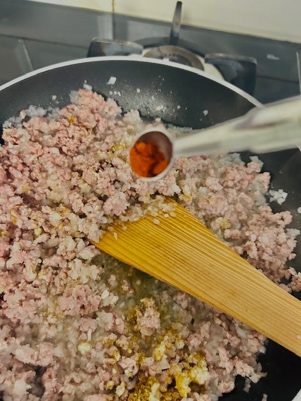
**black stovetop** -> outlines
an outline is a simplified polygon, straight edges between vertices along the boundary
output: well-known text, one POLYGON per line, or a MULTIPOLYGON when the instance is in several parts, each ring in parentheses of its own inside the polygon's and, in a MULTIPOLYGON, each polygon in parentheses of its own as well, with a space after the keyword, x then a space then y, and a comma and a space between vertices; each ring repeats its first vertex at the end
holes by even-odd
MULTIPOLYGON (((117 14, 93 11, 84 9, 18 0, 0 0, 0 84, 8 81, 32 70, 59 62, 86 57, 91 40, 95 37, 107 39, 115 39, 132 41, 144 45, 151 43, 156 38, 162 38, 168 42, 171 23, 137 18, 117 14)), ((245 56, 255 58, 257 62, 257 75, 254 96, 260 101, 264 103, 300 94, 297 59, 297 53, 301 51, 301 44, 230 33, 182 25, 178 44, 184 47, 187 43, 196 45, 202 54, 215 53, 224 53, 236 56, 245 56)))

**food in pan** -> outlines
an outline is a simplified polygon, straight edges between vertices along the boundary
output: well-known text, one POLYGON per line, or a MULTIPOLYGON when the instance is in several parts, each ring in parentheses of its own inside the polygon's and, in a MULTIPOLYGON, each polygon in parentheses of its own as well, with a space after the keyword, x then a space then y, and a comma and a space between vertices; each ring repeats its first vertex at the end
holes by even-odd
MULTIPOLYGON (((103 401, 124 400, 134 401, 178 400, 214 401, 223 394, 233 390, 237 375, 246 378, 246 391, 265 374, 257 360, 258 353, 266 351, 264 336, 196 299, 127 266, 98 251, 87 239, 97 240, 115 218, 126 221, 136 220, 146 213, 152 213, 155 220, 158 210, 163 210, 167 217, 172 212, 163 197, 173 197, 201 220, 231 247, 272 280, 288 291, 301 290, 301 278, 288 262, 294 258, 295 239, 299 232, 287 227, 293 218, 289 212, 274 213, 268 203, 270 175, 261 171, 263 165, 256 156, 245 164, 238 154, 206 156, 178 160, 165 178, 157 182, 147 182, 133 173, 128 162, 130 145, 146 125, 136 110, 124 114, 114 100, 104 98, 91 90, 81 89, 71 94, 71 103, 62 109, 49 111, 32 107, 6 123, 3 134, 4 144, 0 148, 0 394, 4 401, 19 400, 103 401)), ((184 131, 171 127, 172 135, 182 135, 184 131)))

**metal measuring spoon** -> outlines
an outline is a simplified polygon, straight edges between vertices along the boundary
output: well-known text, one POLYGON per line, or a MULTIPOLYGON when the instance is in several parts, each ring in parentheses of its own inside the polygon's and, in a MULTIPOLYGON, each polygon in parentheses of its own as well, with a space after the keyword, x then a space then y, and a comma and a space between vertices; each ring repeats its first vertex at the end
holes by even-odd
POLYGON ((137 138, 133 146, 138 142, 151 143, 156 143, 158 151, 162 152, 168 163, 166 168, 158 174, 152 177, 143 177, 149 181, 154 181, 163 178, 170 170, 173 166, 177 158, 184 157, 233 152, 250 151, 257 153, 265 153, 292 148, 301 144, 301 97, 299 96, 282 101, 273 103, 261 108, 254 108, 242 117, 219 124, 209 128, 198 130, 194 130, 191 134, 180 137, 173 138, 165 128, 154 127, 146 130, 137 138))

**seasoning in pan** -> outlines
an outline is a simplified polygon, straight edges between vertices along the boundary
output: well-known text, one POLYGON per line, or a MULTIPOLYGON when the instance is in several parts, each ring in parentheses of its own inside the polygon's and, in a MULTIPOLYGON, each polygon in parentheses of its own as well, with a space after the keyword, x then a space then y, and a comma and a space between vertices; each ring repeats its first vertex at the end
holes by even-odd
POLYGON ((133 171, 137 174, 142 177, 155 177, 166 169, 169 163, 169 162, 165 157, 164 153, 161 151, 156 143, 152 141, 149 142, 137 141, 130 151, 130 163, 133 171))

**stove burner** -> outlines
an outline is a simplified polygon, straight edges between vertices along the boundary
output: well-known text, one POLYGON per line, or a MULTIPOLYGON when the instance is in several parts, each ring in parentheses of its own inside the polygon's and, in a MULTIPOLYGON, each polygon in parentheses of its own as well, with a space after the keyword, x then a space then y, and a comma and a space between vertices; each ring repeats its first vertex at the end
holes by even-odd
POLYGON ((134 42, 113 39, 109 40, 94 38, 91 43, 88 53, 88 57, 141 54, 148 58, 165 59, 196 68, 200 70, 205 70, 202 62, 199 57, 203 57, 205 65, 211 64, 217 69, 225 80, 233 84, 252 95, 254 91, 256 80, 257 63, 255 58, 244 56, 219 53, 213 54, 205 43, 193 43, 179 39, 181 24, 182 2, 177 0, 169 38, 163 37, 154 37, 141 39, 134 42))
POLYGON ((171 61, 196 68, 202 70, 204 70, 203 64, 197 56, 191 52, 183 48, 178 46, 173 46, 168 45, 162 46, 152 48, 148 50, 144 53, 144 57, 160 59, 167 59, 171 61))
POLYGON ((182 1, 177 1, 175 10, 172 22, 170 35, 169 40, 169 44, 151 48, 144 53, 144 57, 159 59, 165 59, 202 70, 204 70, 204 66, 198 57, 194 54, 188 50, 182 47, 178 46, 181 25, 182 1))

